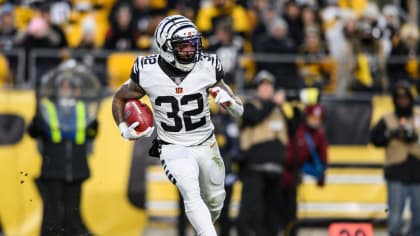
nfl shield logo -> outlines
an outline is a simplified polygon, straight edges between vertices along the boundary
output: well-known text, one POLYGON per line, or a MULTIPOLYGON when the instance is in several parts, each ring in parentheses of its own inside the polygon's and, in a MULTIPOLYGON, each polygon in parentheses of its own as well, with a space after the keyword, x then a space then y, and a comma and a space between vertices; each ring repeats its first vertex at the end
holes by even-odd
POLYGON ((178 86, 181 82, 181 78, 177 77, 177 79, 176 77, 174 81, 178 86))

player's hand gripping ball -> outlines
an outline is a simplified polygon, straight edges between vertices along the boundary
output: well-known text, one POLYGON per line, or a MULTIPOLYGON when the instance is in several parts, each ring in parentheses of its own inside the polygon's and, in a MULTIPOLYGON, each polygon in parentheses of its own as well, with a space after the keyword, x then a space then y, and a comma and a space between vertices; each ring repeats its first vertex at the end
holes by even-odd
POLYGON ((137 122, 139 123, 137 127, 135 127, 135 130, 140 133, 144 131, 149 128, 154 126, 154 123, 153 114, 151 110, 148 105, 136 99, 131 99, 133 100, 129 100, 125 103, 124 110, 124 119, 128 126, 130 126, 134 123, 137 122))

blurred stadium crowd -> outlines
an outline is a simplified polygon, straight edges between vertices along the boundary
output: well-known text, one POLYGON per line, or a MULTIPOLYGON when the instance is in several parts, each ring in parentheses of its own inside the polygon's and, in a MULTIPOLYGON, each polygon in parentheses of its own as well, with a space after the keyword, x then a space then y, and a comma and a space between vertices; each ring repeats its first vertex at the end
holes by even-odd
MULTIPOLYGON (((4 84, 16 85, 17 69, 17 60, 9 56, 10 52, 18 48, 23 48, 26 56, 24 81, 30 79, 31 65, 38 70, 35 77, 38 77, 50 67, 58 64, 69 53, 54 53, 55 58, 36 66, 30 64, 30 51, 36 49, 83 49, 88 51, 82 59, 89 64, 86 54, 102 52, 138 51, 146 53, 153 52, 153 33, 156 25, 164 16, 172 14, 183 14, 194 21, 203 35, 204 47, 209 51, 217 52, 222 61, 226 74, 226 81, 242 88, 246 88, 260 69, 267 69, 275 75, 277 88, 292 89, 317 86, 327 93, 342 94, 356 91, 371 92, 387 92, 394 81, 401 79, 409 80, 417 85, 420 77, 418 57, 419 53, 418 1, 414 0, 276 0, 203 0, 199 1, 183 0, 126 0, 122 1, 108 0, 16 0, 14 1, 2 1, 0 15, 0 45, 2 53, 0 81, 4 84)), ((109 57, 101 61, 91 62, 91 66, 97 67, 102 64, 97 70, 105 85, 111 82, 109 57)))

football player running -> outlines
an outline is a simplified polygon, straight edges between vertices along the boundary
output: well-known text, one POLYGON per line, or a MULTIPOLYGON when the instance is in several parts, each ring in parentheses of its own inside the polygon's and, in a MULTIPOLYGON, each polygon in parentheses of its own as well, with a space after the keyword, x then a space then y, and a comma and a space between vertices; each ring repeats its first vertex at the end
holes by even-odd
POLYGON ((220 214, 225 196, 224 183, 225 169, 213 131, 214 127, 210 120, 209 93, 213 96, 216 103, 224 107, 233 117, 240 117, 243 112, 243 106, 241 101, 223 81, 223 70, 220 62, 216 55, 203 53, 200 34, 194 24, 186 17, 179 15, 165 17, 157 27, 154 34, 154 38, 159 54, 137 57, 132 68, 130 77, 114 94, 112 105, 112 111, 114 119, 120 130, 122 137, 128 140, 149 137, 153 134, 154 126, 140 133, 134 130, 138 122, 128 126, 123 117, 123 109, 125 102, 129 99, 141 99, 145 94, 149 96, 154 114, 154 123, 157 130, 157 145, 161 163, 169 180, 179 189, 184 200, 186 215, 199 236, 211 236, 216 235, 214 223, 220 214))

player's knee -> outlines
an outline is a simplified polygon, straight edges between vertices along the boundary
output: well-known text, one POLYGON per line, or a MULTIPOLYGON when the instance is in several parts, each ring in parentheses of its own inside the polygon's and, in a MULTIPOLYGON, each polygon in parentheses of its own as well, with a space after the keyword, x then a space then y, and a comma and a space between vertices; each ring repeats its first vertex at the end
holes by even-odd
POLYGON ((225 191, 223 191, 218 194, 213 196, 208 199, 207 204, 209 208, 210 211, 214 211, 221 210, 223 206, 224 200, 226 195, 225 191))
POLYGON ((207 204, 210 211, 213 222, 220 216, 221 211, 223 207, 224 200, 226 195, 225 191, 222 192, 208 199, 207 204))

